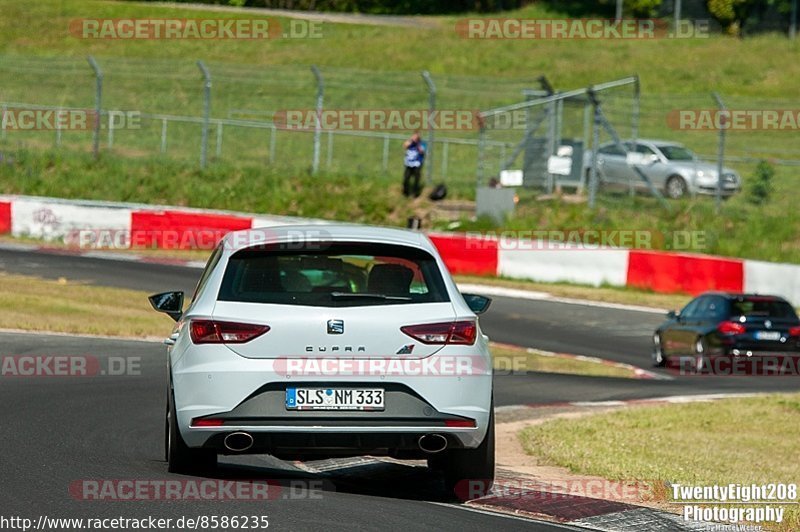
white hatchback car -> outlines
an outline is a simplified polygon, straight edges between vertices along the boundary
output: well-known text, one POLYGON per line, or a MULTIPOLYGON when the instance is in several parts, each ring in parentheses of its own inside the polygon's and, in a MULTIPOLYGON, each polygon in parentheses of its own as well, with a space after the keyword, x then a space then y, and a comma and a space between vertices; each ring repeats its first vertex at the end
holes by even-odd
POLYGON ((183 310, 183 292, 167 292, 149 297, 154 308, 168 314, 178 322, 169 340, 169 383, 166 422, 166 453, 170 472, 192 472, 215 466, 218 454, 265 453, 289 460, 361 455, 386 455, 402 459, 428 459, 429 467, 442 470, 450 489, 466 478, 487 490, 494 478, 494 432, 492 366, 487 337, 482 333, 476 316, 490 306, 488 297, 460 294, 433 244, 425 235, 412 231, 341 224, 337 225, 290 226, 229 232, 211 255, 187 310, 183 310))

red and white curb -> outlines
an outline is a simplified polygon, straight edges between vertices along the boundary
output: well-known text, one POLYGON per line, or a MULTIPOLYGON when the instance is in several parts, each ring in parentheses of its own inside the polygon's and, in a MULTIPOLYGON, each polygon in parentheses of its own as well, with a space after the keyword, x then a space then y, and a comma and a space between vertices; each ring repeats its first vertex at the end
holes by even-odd
MULTIPOLYGON (((800 265, 775 263, 688 253, 640 250, 612 247, 587 248, 583 246, 550 243, 521 238, 500 238, 466 234, 432 232, 427 234, 437 247, 451 272, 455 274, 484 275, 548 282, 566 282, 596 286, 606 285, 636 287, 664 293, 684 293, 695 294, 708 290, 744 291, 782 295, 796 305, 800 305, 800 265)), ((324 225, 329 221, 192 208, 9 195, 0 195, 0 233, 54 240, 73 240, 81 247, 154 247, 170 249, 210 248, 228 231, 302 223, 324 225)))

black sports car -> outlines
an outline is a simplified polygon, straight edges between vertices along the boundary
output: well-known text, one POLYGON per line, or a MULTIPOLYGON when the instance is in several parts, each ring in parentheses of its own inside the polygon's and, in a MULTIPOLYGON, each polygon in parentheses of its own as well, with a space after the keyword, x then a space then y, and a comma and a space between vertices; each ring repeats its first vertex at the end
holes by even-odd
POLYGON ((667 320, 658 327, 653 336, 653 362, 656 366, 673 365, 674 361, 689 362, 695 371, 707 368, 710 362, 718 358, 757 357, 800 354, 800 321, 794 309, 785 299, 775 296, 752 294, 709 292, 692 299, 680 312, 670 311, 667 315, 667 320))

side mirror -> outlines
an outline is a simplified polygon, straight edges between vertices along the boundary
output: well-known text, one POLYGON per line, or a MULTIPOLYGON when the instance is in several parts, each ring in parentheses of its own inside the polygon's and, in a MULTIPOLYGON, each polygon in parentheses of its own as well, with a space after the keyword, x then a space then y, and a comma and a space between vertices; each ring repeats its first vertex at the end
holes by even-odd
POLYGON ((648 154, 644 159, 644 164, 648 165, 652 165, 660 161, 656 154, 648 154))
POLYGON ((677 318, 679 314, 674 310, 671 310, 667 312, 666 316, 670 319, 677 319, 677 318))
POLYGON ((474 294, 462 294, 467 304, 472 311, 476 314, 481 314, 485 312, 489 307, 491 305, 492 299, 488 297, 474 294))
POLYGON ((169 292, 160 293, 149 296, 149 300, 154 309, 157 311, 165 313, 176 321, 178 321, 182 315, 183 311, 184 293, 181 291, 175 291, 169 292))

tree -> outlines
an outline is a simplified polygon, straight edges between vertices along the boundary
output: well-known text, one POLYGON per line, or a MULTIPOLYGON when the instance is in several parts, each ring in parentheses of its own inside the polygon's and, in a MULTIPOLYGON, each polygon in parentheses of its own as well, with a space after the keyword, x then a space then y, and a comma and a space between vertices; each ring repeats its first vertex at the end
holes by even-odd
POLYGON ((774 167, 765 160, 761 160, 757 166, 748 190, 748 199, 750 203, 759 205, 768 202, 772 192, 773 184, 772 180, 775 173, 774 167))
POLYGON ((706 7, 710 14, 722 27, 725 32, 735 36, 741 37, 743 33, 744 24, 756 8, 764 9, 768 0, 706 0, 706 7))
POLYGON ((633 16, 642 18, 653 17, 658 14, 658 10, 663 2, 663 0, 629 0, 624 3, 624 10, 633 16))

